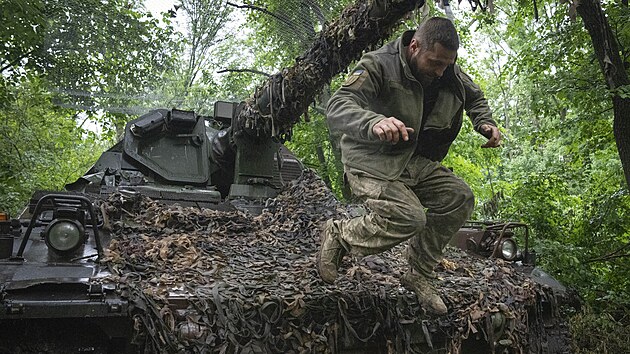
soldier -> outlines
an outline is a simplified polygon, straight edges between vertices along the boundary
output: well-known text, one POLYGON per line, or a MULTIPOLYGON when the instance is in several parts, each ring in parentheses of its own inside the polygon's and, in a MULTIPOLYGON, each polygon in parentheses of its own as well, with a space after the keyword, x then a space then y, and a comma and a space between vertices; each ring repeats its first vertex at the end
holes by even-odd
POLYGON ((489 140, 481 147, 499 147, 501 136, 482 91, 455 63, 459 46, 458 35, 452 22, 444 18, 435 17, 427 20, 415 31, 407 31, 399 39, 363 56, 352 73, 330 100, 327 109, 327 119, 331 133, 341 135, 340 145, 345 176, 353 195, 364 201, 368 214, 346 220, 328 220, 322 228, 318 265, 319 275, 326 283, 334 283, 341 260, 346 253, 361 256, 379 253, 409 239, 406 255, 410 268, 402 277, 401 282, 416 293, 420 303, 428 312, 445 315, 447 308, 429 279, 435 277, 433 269, 441 258, 444 248, 454 234, 470 216, 474 205, 474 196, 468 185, 440 163, 461 128, 463 111, 470 117, 476 130, 489 140))

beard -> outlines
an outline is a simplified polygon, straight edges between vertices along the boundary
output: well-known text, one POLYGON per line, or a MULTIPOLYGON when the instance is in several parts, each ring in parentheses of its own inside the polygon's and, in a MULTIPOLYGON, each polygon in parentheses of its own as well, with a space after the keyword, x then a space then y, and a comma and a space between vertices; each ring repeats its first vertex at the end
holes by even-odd
POLYGON ((409 60, 409 64, 410 70, 413 76, 421 83, 424 77, 424 76, 419 68, 419 59, 417 55, 412 55, 410 59, 409 60))
POLYGON ((424 86, 431 84, 434 80, 436 78, 423 72, 420 68, 419 55, 415 54, 417 55, 412 55, 409 59, 409 64, 410 70, 412 74, 416 79, 419 82, 424 86))

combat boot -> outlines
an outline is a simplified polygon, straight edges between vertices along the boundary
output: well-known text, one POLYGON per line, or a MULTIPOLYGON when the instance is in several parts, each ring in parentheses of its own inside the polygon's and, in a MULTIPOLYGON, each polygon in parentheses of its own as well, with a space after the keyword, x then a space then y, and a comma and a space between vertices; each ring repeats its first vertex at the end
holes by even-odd
POLYGON ((443 315, 447 313, 447 308, 437 291, 426 277, 416 272, 409 270, 401 277, 401 283, 406 287, 416 293, 420 305, 427 310, 427 312, 439 315, 443 315))
POLYGON ((340 242, 337 235, 332 232, 332 220, 329 220, 322 225, 320 235, 321 245, 317 256, 318 270, 320 276, 324 282, 331 284, 336 280, 338 273, 338 269, 341 263, 343 257, 346 253, 346 251, 340 242))

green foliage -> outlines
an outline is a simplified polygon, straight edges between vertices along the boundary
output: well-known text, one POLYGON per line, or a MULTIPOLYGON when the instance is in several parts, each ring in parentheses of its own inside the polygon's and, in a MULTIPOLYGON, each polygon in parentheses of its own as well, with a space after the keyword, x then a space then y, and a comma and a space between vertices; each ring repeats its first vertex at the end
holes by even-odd
POLYGON ((0 208, 16 213, 18 208, 24 205, 32 192, 37 189, 58 190, 81 175, 105 148, 105 142, 86 126, 86 121, 99 121, 106 133, 105 138, 113 136, 129 118, 129 113, 143 113, 147 110, 139 106, 153 100, 151 92, 161 85, 162 73, 173 68, 175 43, 172 39, 173 28, 136 9, 137 3, 128 1, 74 0, 55 1, 41 0, 34 1, 11 0, 3 2, 0 19, 6 26, 0 27, 0 73, 0 118, 2 122, 0 129, 0 208))
MULTIPOLYGON (((591 40, 580 21, 570 19, 571 5, 548 1, 537 2, 539 19, 534 18, 533 2, 495 0, 495 13, 455 9, 463 46, 458 62, 483 88, 504 134, 503 149, 480 149, 484 141, 467 120, 445 163, 472 186, 477 202, 474 218, 524 221, 530 226, 542 267, 564 283, 576 288, 593 310, 574 317, 573 330, 579 339, 577 353, 622 352, 628 345, 627 310, 630 306, 630 201, 612 131, 612 96, 630 97, 627 85, 608 91, 593 51, 591 40), (596 340, 589 340, 590 333, 596 333, 596 340), (614 317, 596 315, 611 312, 614 317)), ((175 33, 170 14, 158 19, 139 9, 137 1, 73 0, 7 0, 0 9, 0 121, 0 208, 15 213, 34 189, 59 189, 85 171, 105 144, 82 124, 87 118, 99 120, 112 137, 132 115, 157 106, 195 109, 198 113, 209 113, 215 98, 239 101, 249 96, 264 78, 293 63, 323 26, 339 14, 348 2, 258 0, 246 3, 247 22, 229 31, 224 26, 230 12, 222 1, 186 0, 182 11, 196 15, 187 25, 198 29, 187 36, 175 33)), ((343 196, 342 169, 334 137, 330 138, 323 113, 326 94, 309 111, 310 121, 297 125, 287 146, 321 175, 338 195, 343 196)), ((630 12, 616 2, 602 3, 623 55, 630 52, 630 12)), ((331 85, 331 93, 344 78, 338 76, 331 85)), ((413 28, 417 13, 402 27, 413 28)), ((431 3, 431 14, 440 11, 431 3)))
POLYGON ((202 114, 209 114, 213 105, 216 88, 213 66, 216 66, 216 60, 217 56, 213 53, 222 39, 218 34, 223 31, 232 9, 222 0, 183 0, 180 4, 179 13, 186 23, 186 29, 182 44, 183 55, 179 57, 179 66, 169 77, 168 97, 173 97, 173 101, 168 102, 168 106, 192 110, 202 114))
POLYGON ((291 142, 287 142, 286 146, 296 154, 306 166, 315 170, 323 179, 326 183, 339 197, 343 198, 345 192, 343 189, 343 169, 340 162, 340 157, 328 137, 328 129, 324 115, 311 108, 309 111, 310 118, 310 122, 302 122, 295 126, 291 142))
POLYGON ((579 314, 573 317, 570 322, 571 328, 571 333, 574 340, 573 353, 578 354, 603 354, 626 353, 630 345, 630 325, 626 318, 615 318, 609 314, 598 314, 588 307, 579 314))
POLYGON ((29 76, 22 79, 19 86, 11 87, 10 92, 14 100, 5 104, 4 108, 0 111, 0 167, 0 210, 8 211, 14 216, 26 202, 34 190, 61 190, 65 184, 75 180, 86 171, 104 147, 93 133, 82 128, 76 123, 88 117, 71 110, 57 107, 52 104, 51 98, 38 78, 29 76))
MULTIPOLYGON (((487 159, 466 148, 475 138, 462 133, 448 160, 463 158, 472 163, 459 165, 462 170, 458 171, 472 186, 478 199, 477 216, 526 222, 530 226, 541 260, 540 265, 564 283, 577 289, 582 297, 597 311, 624 311, 630 303, 628 253, 630 226, 628 188, 625 182, 612 131, 612 104, 610 95, 593 54, 590 38, 579 21, 572 21, 567 15, 567 7, 551 2, 539 3, 539 19, 533 19, 532 3, 495 2, 497 13, 465 13, 463 23, 477 25, 464 32, 465 66, 481 85, 495 110, 495 117, 504 128, 504 146, 498 159, 491 160, 493 183, 480 183, 476 170, 483 173, 487 159)), ((609 19, 623 48, 628 48, 628 16, 616 8, 609 8, 610 13, 616 15, 609 19)), ((623 95, 625 88, 621 87, 614 94, 623 95)))
POLYGON ((172 69, 176 58, 173 54, 177 45, 172 39, 173 28, 134 8, 133 2, 92 0, 86 1, 67 0, 61 1, 38 0, 30 2, 10 0, 2 12, 3 20, 7 20, 13 25, 0 30, 0 37, 6 39, 3 50, 0 50, 0 61, 5 80, 15 82, 27 73, 45 78, 49 91, 54 93, 53 102, 58 106, 91 111, 104 110, 113 114, 96 116, 114 130, 125 123, 119 114, 137 114, 145 111, 144 102, 153 103, 153 92, 163 85, 162 73, 172 69))
POLYGON ((630 85, 625 85, 619 87, 612 92, 610 92, 614 95, 618 95, 621 98, 627 99, 630 98, 630 85))
MULTIPOLYGON (((44 15, 44 3, 36 1, 3 1, 0 13, 0 20, 3 24, 3 30, 0 30, 0 64, 1 72, 18 65, 23 62, 27 62, 27 58, 32 54, 36 52, 41 51, 43 43, 43 29, 46 25, 46 18, 44 15)), ((29 64, 34 66, 39 64, 36 62, 30 62, 29 64)))
POLYGON ((496 198, 500 181, 499 176, 501 172, 500 168, 500 151, 493 149, 482 149, 481 146, 487 140, 474 131, 470 120, 465 119, 459 136, 453 144, 443 164, 453 169, 454 173, 467 182, 475 194, 477 207, 474 212, 473 219, 497 219, 498 213, 496 202, 496 198))
MULTIPOLYGON (((267 77, 276 72, 262 66, 256 65, 254 62, 257 51, 255 50, 252 38, 247 37, 238 42, 226 41, 219 44, 213 54, 217 57, 217 61, 222 63, 217 67, 225 72, 222 72, 217 83, 217 90, 223 99, 236 101, 240 101, 252 95, 258 85, 262 84, 267 77)), ((249 31, 244 26, 240 26, 238 31, 245 32, 249 31)))
POLYGON ((328 23, 336 18, 344 7, 353 1, 347 0, 334 1, 266 0, 256 0, 245 6, 247 11, 247 27, 253 30, 248 39, 255 51, 255 58, 252 64, 252 68, 272 74, 290 65, 307 49, 318 34, 328 23))
POLYGON ((260 51, 256 54, 259 63, 272 67, 278 70, 284 66, 290 65, 293 60, 308 48, 320 30, 326 26, 327 21, 333 19, 349 1, 309 1, 293 0, 271 1, 267 0, 263 1, 258 0, 252 2, 248 16, 249 23, 255 27, 254 41, 259 44, 260 51))

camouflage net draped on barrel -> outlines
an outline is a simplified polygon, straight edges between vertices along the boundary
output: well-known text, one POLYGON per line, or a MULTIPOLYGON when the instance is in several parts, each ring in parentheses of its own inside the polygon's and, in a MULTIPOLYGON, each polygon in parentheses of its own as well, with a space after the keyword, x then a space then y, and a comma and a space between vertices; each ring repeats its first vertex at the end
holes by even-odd
POLYGON ((402 23, 401 19, 412 10, 423 5, 425 0, 357 0, 355 3, 345 8, 340 17, 327 25, 317 36, 309 49, 296 59, 295 64, 271 76, 246 102, 244 109, 238 114, 236 134, 245 133, 251 138, 270 136, 283 142, 291 139, 292 127, 296 124, 325 85, 329 84, 332 78, 343 71, 366 50, 374 49, 379 43, 390 37, 392 32, 402 23))
POLYGON ((548 293, 504 261, 472 258, 461 251, 449 248, 437 269, 439 289, 449 309, 448 316, 429 317, 418 304, 414 294, 400 285, 399 277, 406 271, 402 245, 382 254, 358 259, 345 257, 336 285, 327 285, 320 280, 315 265, 319 241, 318 223, 331 217, 348 217, 352 207, 340 204, 315 174, 307 172, 303 178, 292 185, 276 198, 269 200, 263 213, 255 217, 239 211, 220 211, 161 205, 146 198, 128 199, 119 194, 111 196, 103 206, 109 216, 114 239, 108 250, 106 259, 120 284, 121 291, 135 307, 137 341, 146 341, 147 352, 278 353, 333 353, 350 346, 372 346, 391 353, 413 352, 414 346, 444 346, 452 353, 457 353, 465 340, 478 340, 489 343, 488 353, 497 347, 524 348, 528 333, 528 309, 548 293), (173 310, 182 303, 187 307, 185 312, 173 310), (495 337, 498 332, 504 333, 501 342, 495 337))

